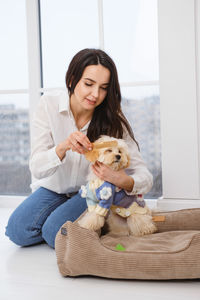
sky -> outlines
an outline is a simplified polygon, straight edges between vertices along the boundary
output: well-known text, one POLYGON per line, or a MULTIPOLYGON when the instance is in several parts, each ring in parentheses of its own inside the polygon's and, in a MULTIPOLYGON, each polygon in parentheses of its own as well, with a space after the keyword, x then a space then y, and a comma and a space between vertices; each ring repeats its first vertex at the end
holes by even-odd
MULTIPOLYGON (((103 0, 104 28, 104 49, 113 59, 117 66, 120 83, 151 80, 158 80, 158 40, 157 33, 157 0, 103 0)), ((99 48, 98 9, 98 1, 92 0, 41 0, 43 72, 44 76, 44 88, 64 87, 64 77, 69 63, 73 56, 80 50, 87 47, 99 48)), ((0 90, 28 89, 27 33, 26 30, 26 11, 25 0, 0 0, 0 67, 0 90)), ((121 88, 125 97, 140 98, 154 93, 158 93, 158 87, 121 88)), ((5 96, 0 94, 0 104, 14 102, 19 107, 28 107, 28 95, 7 95, 5 96)))

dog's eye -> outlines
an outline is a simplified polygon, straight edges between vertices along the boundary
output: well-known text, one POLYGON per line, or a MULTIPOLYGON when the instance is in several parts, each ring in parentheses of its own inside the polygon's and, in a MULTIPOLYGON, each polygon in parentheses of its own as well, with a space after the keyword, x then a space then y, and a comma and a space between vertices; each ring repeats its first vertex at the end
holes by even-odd
POLYGON ((121 150, 118 151, 121 155, 122 151, 121 150))
POLYGON ((108 149, 104 152, 112 152, 112 150, 110 149, 108 149))

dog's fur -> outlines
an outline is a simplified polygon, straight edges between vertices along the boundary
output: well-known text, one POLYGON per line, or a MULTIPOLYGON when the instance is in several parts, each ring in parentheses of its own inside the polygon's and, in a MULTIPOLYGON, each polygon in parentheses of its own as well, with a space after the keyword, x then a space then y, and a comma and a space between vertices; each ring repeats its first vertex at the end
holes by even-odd
MULTIPOLYGON (((105 220, 108 226, 108 231, 113 234, 122 235, 128 235, 141 236, 146 234, 150 234, 158 230, 152 220, 151 213, 150 209, 145 205, 144 208, 135 203, 135 208, 131 215, 127 217, 123 217, 117 214, 114 209, 111 208, 106 219, 104 216, 98 214, 94 211, 88 212, 79 220, 79 225, 82 227, 93 230, 97 230, 103 227, 105 220)), ((129 165, 130 159, 128 151, 128 147, 124 140, 111 137, 107 136, 101 136, 93 145, 93 150, 86 153, 86 158, 93 163, 97 160, 107 165, 114 170, 119 170, 127 168, 129 165)), ((91 184, 94 189, 98 188, 103 182, 90 169, 87 179, 91 184)))

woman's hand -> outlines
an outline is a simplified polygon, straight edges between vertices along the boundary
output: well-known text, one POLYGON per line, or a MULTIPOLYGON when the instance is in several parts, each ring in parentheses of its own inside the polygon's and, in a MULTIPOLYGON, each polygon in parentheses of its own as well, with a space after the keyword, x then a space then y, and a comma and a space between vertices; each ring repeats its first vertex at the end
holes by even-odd
POLYGON ((87 136, 81 132, 80 131, 76 131, 76 132, 71 133, 68 138, 64 141, 57 145, 56 150, 56 152, 58 156, 60 159, 61 160, 65 157, 66 151, 71 150, 80 154, 84 154, 86 150, 92 150, 92 145, 87 136))
POLYGON ((101 179, 102 180, 107 181, 122 189, 123 189, 129 192, 132 191, 134 185, 134 181, 132 177, 127 175, 124 170, 115 171, 113 170, 109 167, 104 164, 97 161, 92 165, 92 169, 95 175, 101 179))

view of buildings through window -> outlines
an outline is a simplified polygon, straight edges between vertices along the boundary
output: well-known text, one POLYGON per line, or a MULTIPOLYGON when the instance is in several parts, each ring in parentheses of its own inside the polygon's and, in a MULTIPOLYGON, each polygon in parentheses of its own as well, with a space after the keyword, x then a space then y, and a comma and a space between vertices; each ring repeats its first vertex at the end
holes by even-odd
POLYGON ((30 146, 29 123, 29 116, 28 109, 24 109, 16 108, 14 104, 5 104, 0 106, 0 137, 1 141, 0 150, 0 194, 17 195, 25 195, 31 193, 30 187, 31 177, 30 172, 28 166, 28 162, 30 154, 30 146))
POLYGON ((162 184, 161 161, 161 151, 160 128, 160 102, 159 95, 156 93, 138 100, 133 98, 123 98, 122 105, 123 111, 130 123, 134 133, 134 135, 139 144, 140 149, 142 156, 154 178, 154 183, 153 187, 149 193, 144 196, 147 198, 159 198, 162 194, 162 184))
MULTIPOLYGON (((0 149, 0 194, 17 195, 26 195, 31 192, 30 187, 31 177, 28 165, 30 150, 28 94, 26 95, 0 95, 0 136, 1 140, 0 149)), ((92 48, 98 48, 98 37, 97 4, 92 1, 94 7, 90 7, 91 1, 87 0, 84 5, 89 8, 82 11, 86 15, 90 9, 94 9, 95 23, 94 35, 92 33, 91 24, 87 24, 87 32, 90 32, 87 42, 82 37, 80 33, 80 39, 76 38, 73 43, 64 38, 63 28, 65 24, 65 17, 66 15, 69 23, 75 15, 75 10, 76 6, 71 6, 70 2, 59 0, 60 6, 54 1, 40 0, 41 10, 43 70, 44 76, 44 88, 64 86, 64 73, 73 54, 82 49, 87 47, 92 48), (52 22, 52 15, 56 11, 55 18, 60 18, 60 21, 51 36, 49 34, 48 22, 52 22), (60 36, 57 36, 57 45, 53 47, 55 43, 54 35, 58 31, 60 36), (62 49, 60 52, 58 45, 62 45, 62 49), (69 9, 65 8, 67 2, 69 9), (67 51, 70 46, 70 51, 67 51)), ((124 86, 122 83, 122 108, 132 127, 137 141, 139 142, 141 154, 149 169, 152 173, 154 177, 154 186, 150 193, 145 196, 149 198, 156 198, 162 195, 161 156, 160 133, 159 94, 158 86, 142 86, 138 87, 124 86)), ((134 59, 131 56, 131 51, 125 47, 117 50, 117 46, 111 47, 111 43, 115 44, 117 42, 111 39, 112 33, 108 27, 106 18, 108 18, 110 6, 113 1, 105 1, 104 12, 105 22, 104 26, 105 44, 105 49, 113 58, 116 63, 118 70, 120 82, 133 82, 137 81, 158 80, 157 64, 155 67, 155 55, 158 61, 157 53, 152 52, 155 46, 149 46, 149 51, 139 50, 144 44, 138 36, 142 31, 144 40, 145 36, 144 28, 141 27, 142 21, 147 16, 142 12, 148 1, 142 0, 130 1, 126 0, 127 4, 124 9, 124 14, 120 17, 125 20, 121 25, 126 22, 126 15, 130 9, 129 6, 134 4, 135 11, 134 13, 136 21, 125 25, 132 26, 126 34, 125 29, 121 40, 129 42, 129 46, 133 47, 134 59), (142 63, 142 55, 146 55, 146 68, 142 63), (131 43, 131 30, 135 34, 131 43), (128 66, 128 61, 132 62, 133 67, 128 66), (140 64, 136 64, 139 59, 140 64), (141 65, 141 75, 139 66, 141 65)), ((1 86, 4 90, 9 88, 9 90, 16 88, 11 81, 9 86, 1 86)), ((118 9, 115 15, 121 13, 121 1, 118 1, 118 9)), ((152 41, 158 34, 152 31, 152 41)), ((27 88, 19 82, 17 88, 27 88)), ((14 28, 10 33, 10 40, 14 34, 14 28)), ((149 40, 149 31, 146 36, 147 44, 149 40)), ((156 9, 155 0, 151 0, 151 1, 156 9)), ((21 7, 22 14, 24 17, 24 8, 21 7)), ((25 0, 18 1, 25 5, 25 0)), ((153 29, 157 31, 156 22, 153 29)), ((23 31, 23 41, 25 38, 25 32, 23 31)), ((157 14, 153 11, 152 17, 157 14)), ((148 18, 146 26, 147 29, 149 20, 148 18)), ((79 16, 82 10, 78 10, 79 16)), ((20 15, 20 10, 18 6, 18 12, 20 15)), ((56 26, 56 19, 53 25, 56 26)), ((118 39, 120 43, 120 33, 118 39)), ((20 67, 17 72, 21 72, 20 67)), ((28 76, 26 72, 23 76, 28 76)), ((9 0, 8 3, 14 2, 9 0)), ((25 47, 23 43, 20 45, 25 47)))

